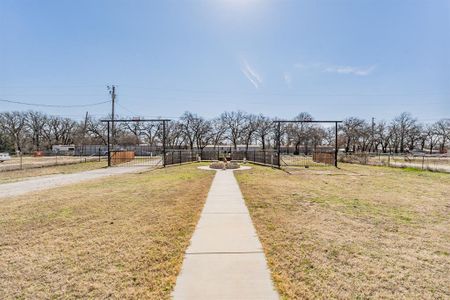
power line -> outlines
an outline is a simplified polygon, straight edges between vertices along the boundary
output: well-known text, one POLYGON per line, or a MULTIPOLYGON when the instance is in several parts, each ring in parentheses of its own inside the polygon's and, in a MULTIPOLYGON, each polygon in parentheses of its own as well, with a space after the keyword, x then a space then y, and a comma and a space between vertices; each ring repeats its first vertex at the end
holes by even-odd
POLYGON ((120 107, 121 107, 121 108, 129 113, 134 114, 132 115, 136 116, 138 115, 134 112, 128 109, 119 103, 115 103, 120 107))
POLYGON ((12 100, 4 99, 0 99, 0 102, 4 102, 8 103, 24 105, 30 106, 43 107, 48 107, 63 108, 67 108, 86 107, 95 106, 108 103, 112 101, 111 100, 100 102, 87 104, 67 105, 57 105, 51 104, 33 103, 25 102, 12 100))

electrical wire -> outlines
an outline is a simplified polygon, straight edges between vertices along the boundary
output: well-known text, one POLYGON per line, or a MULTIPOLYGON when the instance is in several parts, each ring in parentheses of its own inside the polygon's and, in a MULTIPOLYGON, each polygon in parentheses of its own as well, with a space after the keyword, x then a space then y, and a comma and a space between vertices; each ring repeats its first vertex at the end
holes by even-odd
POLYGON ((50 104, 34 103, 30 103, 26 102, 3 99, 0 98, 0 102, 4 102, 8 103, 24 105, 31 106, 42 107, 46 107, 65 108, 88 107, 95 106, 104 104, 112 102, 111 101, 111 100, 94 103, 87 104, 67 105, 58 105, 50 104))

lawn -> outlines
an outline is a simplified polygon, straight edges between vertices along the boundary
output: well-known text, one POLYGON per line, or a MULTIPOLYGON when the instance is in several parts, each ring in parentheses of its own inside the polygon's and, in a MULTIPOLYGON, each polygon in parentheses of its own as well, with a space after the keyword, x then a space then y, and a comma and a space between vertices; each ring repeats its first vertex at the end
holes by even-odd
POLYGON ((397 169, 382 167, 341 164, 341 169, 328 168, 292 169, 288 172, 256 166, 252 170, 236 174, 257 231, 263 245, 276 286, 284 299, 348 298, 359 299, 373 298, 402 299, 450 299, 450 175, 412 169, 397 169))
POLYGON ((181 266, 184 252, 188 245, 207 195, 214 173, 198 170, 196 164, 156 170, 140 174, 118 176, 41 192, 35 194, 0 200, 0 298, 113 298, 168 299, 181 266))
POLYGON ((22 180, 31 177, 48 175, 61 174, 66 174, 73 173, 101 168, 106 166, 108 162, 104 161, 87 162, 64 165, 52 166, 20 170, 8 171, 0 171, 0 184, 22 180))

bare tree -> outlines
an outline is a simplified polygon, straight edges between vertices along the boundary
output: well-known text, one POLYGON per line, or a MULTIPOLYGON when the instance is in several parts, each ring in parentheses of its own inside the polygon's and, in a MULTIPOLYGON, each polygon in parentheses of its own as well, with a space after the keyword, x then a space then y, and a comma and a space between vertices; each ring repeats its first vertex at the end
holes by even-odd
POLYGON ((238 142, 242 136, 243 127, 245 123, 246 120, 245 113, 241 111, 234 111, 232 112, 226 112, 222 113, 220 117, 225 126, 227 126, 229 134, 228 137, 232 143, 235 150, 237 149, 237 146, 238 142))
MULTIPOLYGON (((170 148, 175 148, 180 147, 185 143, 186 139, 185 135, 183 133, 183 126, 180 122, 174 121, 169 121, 171 122, 167 122, 166 129, 166 145, 170 148)), ((161 129, 159 132, 158 130, 158 137, 161 142, 162 142, 163 138, 162 137, 163 133, 161 129)))
POLYGON ((43 132, 43 129, 48 120, 47 116, 44 114, 40 112, 33 111, 29 111, 27 114, 26 121, 26 125, 30 132, 32 139, 32 143, 34 150, 40 150, 40 148, 41 144, 40 144, 43 132))
POLYGON ((210 122, 199 116, 195 114, 189 112, 185 112, 180 119, 180 123, 182 127, 182 130, 186 138, 189 143, 190 149, 194 149, 194 145, 198 150, 202 149, 209 143, 212 138, 211 131, 211 126, 210 122))
POLYGON ((386 154, 389 144, 390 146, 391 135, 387 125, 385 121, 381 121, 376 125, 375 130, 376 149, 378 149, 378 145, 381 145, 381 151, 386 154))
POLYGON ((433 152, 433 150, 437 142, 438 142, 439 136, 437 133, 437 131, 436 124, 429 124, 425 126, 424 134, 426 137, 429 149, 429 153, 432 154, 433 152))
POLYGON ((91 142, 99 142, 102 144, 107 145, 107 123, 104 123, 89 117, 87 121, 87 133, 90 137, 91 138, 91 142))
POLYGON ((214 146, 214 149, 222 142, 226 133, 227 129, 226 125, 224 123, 220 118, 216 118, 211 121, 211 128, 212 142, 214 146))
POLYGON ((264 149, 265 151, 267 141, 270 134, 274 132, 274 126, 273 121, 269 118, 261 114, 257 117, 256 122, 256 129, 255 133, 261 143, 263 151, 264 149))
MULTIPOLYGON (((300 153, 300 146, 303 145, 304 154, 308 154, 308 145, 311 140, 311 130, 312 126, 311 123, 303 122, 299 122, 297 123, 287 124, 287 130, 289 134, 293 138, 295 149, 295 153, 300 153)), ((312 116, 306 112, 302 112, 295 117, 294 120, 299 121, 309 121, 313 120, 312 116)))
POLYGON ((22 150, 23 142, 25 137, 26 123, 26 119, 25 114, 17 111, 9 112, 0 113, 0 125, 4 131, 10 136, 13 142, 16 153, 22 150))
MULTIPOLYGON (((445 152, 450 140, 450 119, 441 120, 432 125, 422 125, 408 113, 403 113, 388 123, 383 121, 371 125, 365 120, 353 117, 347 118, 340 127, 342 131, 338 137, 339 145, 344 146, 346 151, 386 151, 403 152, 419 147, 423 150, 427 149, 432 152, 438 148, 440 152, 445 152)), ((219 117, 209 120, 190 112, 184 113, 179 121, 167 122, 167 145, 171 147, 186 147, 202 150, 208 145, 217 145, 231 143, 235 150, 240 142, 245 144, 247 151, 250 144, 254 142, 261 144, 262 149, 266 149, 277 140, 277 131, 270 118, 260 115, 247 114, 241 111, 223 112, 219 117)), ((16 149, 16 151, 38 150, 44 148, 49 149, 55 144, 70 144, 74 143, 107 144, 107 124, 88 116, 85 122, 77 122, 71 119, 48 115, 38 112, 31 111, 27 112, 0 112, 0 149, 16 149)), ((280 139, 289 152, 290 146, 295 146, 295 152, 299 154, 301 146, 306 155, 312 148, 326 144, 334 144, 334 130, 310 123, 282 124, 280 139)), ((162 144, 162 127, 160 122, 148 123, 133 122, 116 127, 116 140, 124 145, 140 143, 141 139, 153 146, 162 144)), ((312 115, 304 112, 296 116, 295 120, 312 120, 312 115)))
POLYGON ((242 138, 245 145, 245 151, 248 152, 249 145, 251 142, 257 129, 258 124, 257 123, 257 119, 258 117, 252 114, 248 114, 246 115, 245 116, 245 121, 243 125, 242 132, 242 138))
POLYGON ((362 119, 354 117, 350 117, 350 118, 345 119, 341 126, 341 129, 344 135, 345 139, 345 152, 349 152, 352 147, 353 147, 353 151, 356 151, 357 142, 363 130, 367 125, 366 121, 362 119))
POLYGON ((137 120, 136 121, 130 122, 123 122, 119 128, 125 131, 131 132, 133 136, 133 138, 130 142, 133 144, 139 144, 140 142, 140 138, 139 138, 142 131, 143 124, 137 120))
POLYGON ((416 131, 417 125, 417 120, 410 115, 412 114, 404 112, 395 118, 392 123, 392 128, 397 139, 399 149, 396 148, 396 153, 398 149, 402 153, 404 152, 407 144, 407 138, 411 136, 410 133, 412 131, 418 132, 416 131))
POLYGON ((142 130, 142 134, 146 137, 147 143, 151 146, 156 146, 156 145, 158 141, 158 135, 159 137, 161 130, 162 132, 162 123, 160 122, 146 122, 143 127, 142 130))
POLYGON ((435 123, 436 132, 440 137, 440 144, 439 149, 441 153, 444 153, 447 142, 450 141, 450 119, 442 119, 435 123))

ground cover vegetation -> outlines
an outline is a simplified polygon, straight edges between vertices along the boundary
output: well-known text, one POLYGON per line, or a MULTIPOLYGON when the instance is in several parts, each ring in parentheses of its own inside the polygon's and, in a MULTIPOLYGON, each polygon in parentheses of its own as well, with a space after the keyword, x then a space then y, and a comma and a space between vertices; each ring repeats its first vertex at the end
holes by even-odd
POLYGON ((63 298, 169 299, 183 260, 183 256, 198 219, 214 174, 196 169, 198 165, 187 165, 174 168, 165 168, 139 174, 116 176, 15 197, 0 199, 0 293, 2 298, 34 298, 38 299, 63 298))
POLYGON ((345 164, 341 164, 340 169, 331 168, 291 168, 286 171, 255 166, 250 171, 235 173, 258 234, 263 245, 276 286, 284 299, 366 299, 370 298, 393 299, 445 299, 450 297, 450 278, 447 273, 450 267, 450 178, 448 174, 436 173, 409 168, 403 169, 345 164))

